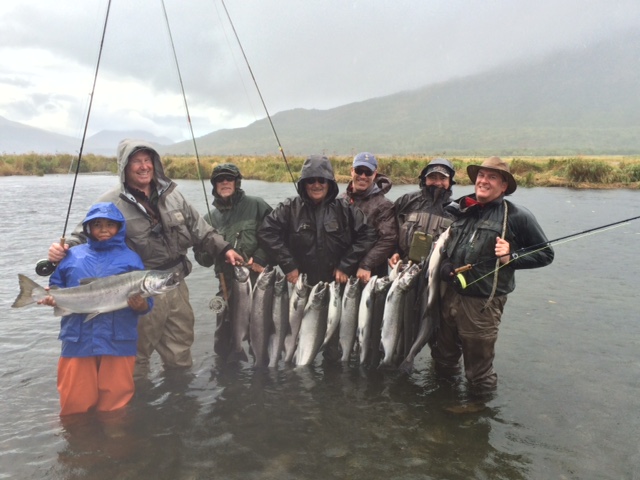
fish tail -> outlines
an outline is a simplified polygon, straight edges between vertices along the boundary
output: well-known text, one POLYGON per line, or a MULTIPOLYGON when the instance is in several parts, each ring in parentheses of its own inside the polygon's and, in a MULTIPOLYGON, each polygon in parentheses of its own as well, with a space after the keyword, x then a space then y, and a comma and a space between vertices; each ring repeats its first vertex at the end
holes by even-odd
POLYGON ((292 334, 288 334, 285 338, 285 363, 290 363, 294 360, 295 350, 295 339, 292 334))
POLYGON ((227 358, 227 363, 236 363, 241 361, 244 362, 248 362, 248 358, 246 353, 243 348, 238 351, 231 351, 227 358))
POLYGON ((42 287, 32 280, 24 275, 18 273, 20 292, 16 299, 12 305, 12 308, 19 308, 37 302, 34 298, 34 294, 41 294, 44 298, 46 291, 42 287))
POLYGON ((399 369, 400 371, 407 374, 411 374, 414 368, 414 363, 413 358, 408 357, 400 364, 399 369))

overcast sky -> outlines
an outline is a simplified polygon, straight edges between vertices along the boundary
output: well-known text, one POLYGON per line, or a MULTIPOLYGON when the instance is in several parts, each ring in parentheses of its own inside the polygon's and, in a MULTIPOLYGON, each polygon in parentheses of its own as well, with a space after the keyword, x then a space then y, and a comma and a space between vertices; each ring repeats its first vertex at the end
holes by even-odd
MULTIPOLYGON (((510 61, 525 61, 560 49, 579 48, 640 26, 640 0, 224 0, 270 115, 293 108, 326 109, 483 71, 510 61)), ((1 0, 0 7, 0 117, 81 139, 85 123, 109 0, 1 0)), ((178 141, 191 137, 162 0, 112 0, 88 129, 90 135, 102 130, 143 130, 178 141)), ((223 128, 242 127, 266 115, 220 0, 163 0, 196 137, 223 128)))

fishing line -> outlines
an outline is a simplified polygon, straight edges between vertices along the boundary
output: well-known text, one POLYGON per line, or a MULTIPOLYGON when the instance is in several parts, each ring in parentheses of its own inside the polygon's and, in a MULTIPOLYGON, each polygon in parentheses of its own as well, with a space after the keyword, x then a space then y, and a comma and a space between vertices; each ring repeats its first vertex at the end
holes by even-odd
MULTIPOLYGON (((97 80, 101 60, 111 4, 111 0, 108 0, 107 9, 105 17, 98 56, 94 76, 93 82, 83 133, 71 192, 62 235, 60 238, 60 245, 64 246, 65 240, 73 199, 81 162, 84 145, 86 138, 90 116, 97 80)), ((58 265, 48 260, 42 260, 36 263, 35 271, 39 276, 50 276, 58 265)))
POLYGON ((258 94, 265 112, 275 138, 279 149, 291 178, 294 187, 298 193, 297 185, 293 175, 279 138, 265 102, 247 57, 227 8, 224 0, 221 0, 222 5, 242 54, 253 82, 258 94))
MULTIPOLYGON (((256 120, 258 119, 257 115, 255 111, 253 103, 249 95, 247 85, 241 71, 236 55, 232 46, 230 38, 227 32, 227 29, 223 27, 221 30, 224 35, 225 41, 227 45, 229 51, 233 60, 234 65, 242 86, 243 91, 248 103, 249 108, 251 109, 252 117, 256 120)), ((223 19, 222 15, 218 7, 217 3, 214 2, 214 6, 216 10, 216 14, 222 26, 223 19)))
POLYGON ((201 182, 205 199, 208 217, 211 218, 211 214, 205 185, 202 177, 200 160, 196 141, 191 120, 189 109, 178 59, 167 13, 164 0, 161 1, 161 2, 165 19, 173 56, 178 76, 188 124, 195 153, 198 178, 201 182))
POLYGON ((495 258, 500 258, 504 256, 511 256, 510 260, 497 268, 478 278, 468 284, 462 275, 462 273, 484 263, 495 260, 492 258, 488 259, 460 267, 455 270, 456 277, 461 283, 463 289, 481 280, 518 259, 538 252, 555 245, 559 245, 573 241, 620 227, 632 221, 640 218, 640 215, 601 226, 585 230, 531 246, 519 249, 514 252, 495 258))

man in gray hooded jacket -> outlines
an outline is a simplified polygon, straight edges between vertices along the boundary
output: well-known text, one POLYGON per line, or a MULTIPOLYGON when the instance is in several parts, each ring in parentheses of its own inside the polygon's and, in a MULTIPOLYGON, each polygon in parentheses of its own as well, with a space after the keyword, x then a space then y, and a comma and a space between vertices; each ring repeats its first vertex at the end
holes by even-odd
MULTIPOLYGON (((99 198, 98 202, 113 202, 125 216, 127 227, 126 242, 142 259, 146 269, 172 269, 179 274, 181 280, 191 272, 191 264, 186 255, 189 248, 194 247, 215 257, 223 256, 228 263, 244 262, 242 258, 202 217, 177 189, 177 185, 165 175, 160 156, 148 142, 125 139, 118 146, 118 167, 121 184, 99 198)), ((157 297, 152 312, 140 318, 138 345, 134 378, 142 378, 148 374, 150 355, 157 350, 166 368, 183 368, 192 366, 191 348, 194 338, 194 313, 189 301, 189 292, 185 282, 181 281, 179 287, 164 295, 157 297)), ((84 242, 85 238, 79 225, 63 246, 55 242, 49 249, 49 261, 58 262, 64 257, 69 246, 84 242)))

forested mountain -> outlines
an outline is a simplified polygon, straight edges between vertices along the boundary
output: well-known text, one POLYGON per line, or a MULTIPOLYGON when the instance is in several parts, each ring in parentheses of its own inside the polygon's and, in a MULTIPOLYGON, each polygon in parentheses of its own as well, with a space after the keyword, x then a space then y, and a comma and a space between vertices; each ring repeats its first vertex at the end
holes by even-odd
MULTIPOLYGON (((636 154, 640 151, 640 32, 631 32, 626 35, 588 48, 578 48, 524 63, 508 65, 476 75, 451 80, 419 89, 345 105, 327 110, 295 109, 274 114, 272 120, 285 152, 292 155, 306 155, 311 153, 346 154, 367 150, 381 154, 516 155, 636 154)), ((267 118, 242 128, 216 131, 196 139, 200 155, 249 155, 278 154, 277 144, 267 118)), ((0 117, 0 152, 76 153, 79 148, 78 140, 26 126, 0 117)), ((157 144, 161 153, 193 154, 192 140, 171 145, 170 140, 142 132, 104 132, 87 138, 85 153, 115 155, 116 139, 127 137, 145 138, 157 144)))

